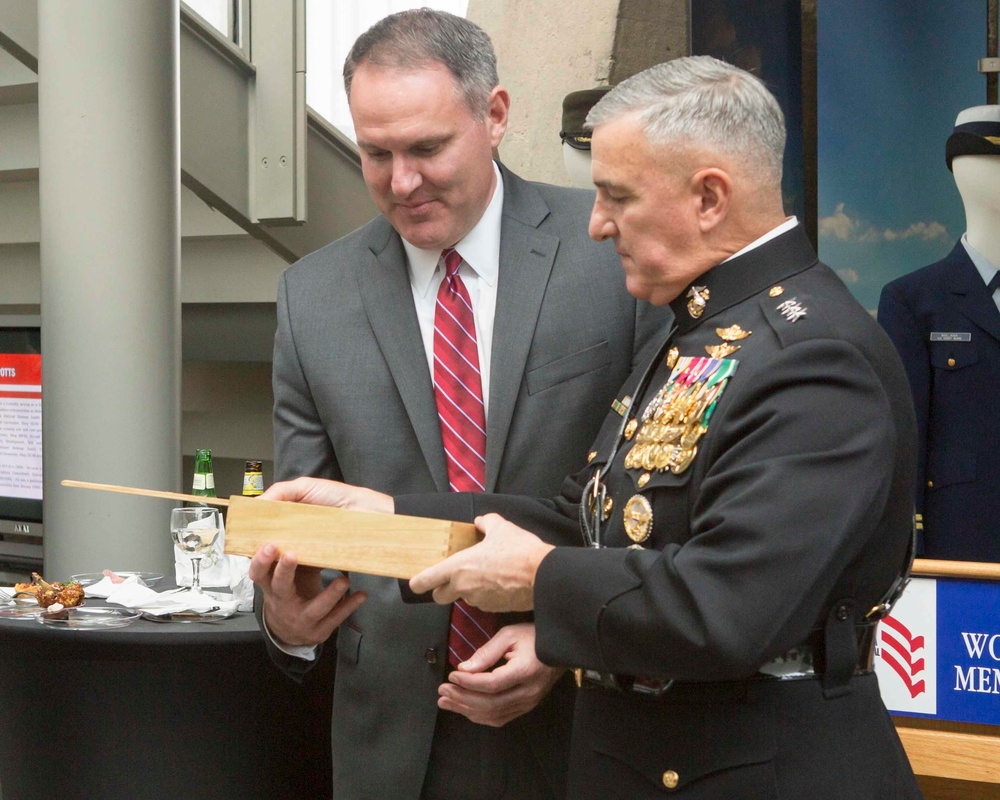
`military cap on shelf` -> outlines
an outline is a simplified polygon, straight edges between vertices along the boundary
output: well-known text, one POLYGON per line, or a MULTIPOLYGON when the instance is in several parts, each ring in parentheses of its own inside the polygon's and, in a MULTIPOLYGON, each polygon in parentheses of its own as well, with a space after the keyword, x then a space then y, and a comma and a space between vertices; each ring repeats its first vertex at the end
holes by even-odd
POLYGON ((611 87, 598 87, 593 89, 582 90, 569 93, 563 100, 563 107, 562 128, 560 135, 562 141, 579 150, 590 150, 591 133, 585 129, 584 124, 587 116, 592 107, 609 91, 611 87))
POLYGON ((965 109, 958 114, 953 132, 948 139, 946 145, 946 161, 948 168, 952 170, 952 162, 955 157, 965 155, 1000 155, 1000 105, 985 105, 965 109))

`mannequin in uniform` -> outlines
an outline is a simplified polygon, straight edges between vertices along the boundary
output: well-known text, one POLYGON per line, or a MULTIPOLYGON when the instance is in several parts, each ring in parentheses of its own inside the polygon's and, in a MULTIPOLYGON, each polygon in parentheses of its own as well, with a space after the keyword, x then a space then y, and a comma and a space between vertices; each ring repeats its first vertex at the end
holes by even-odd
POLYGON ((591 108, 609 91, 611 87, 598 87, 596 88, 572 92, 565 96, 563 103, 563 115, 561 136, 564 165, 574 187, 593 190, 594 186, 591 175, 590 132, 585 130, 584 123, 591 108))
POLYGON ((1000 105, 972 107, 960 113, 946 147, 946 163, 952 171, 965 208, 967 231, 946 258, 885 285, 877 317, 898 349, 911 383, 919 430, 918 470, 915 501, 924 546, 919 554, 929 558, 1000 562, 1000 459, 996 458, 995 444, 1000 438, 1000 417, 993 411, 1000 389, 1000 276, 996 277, 1000 262, 1000 105))

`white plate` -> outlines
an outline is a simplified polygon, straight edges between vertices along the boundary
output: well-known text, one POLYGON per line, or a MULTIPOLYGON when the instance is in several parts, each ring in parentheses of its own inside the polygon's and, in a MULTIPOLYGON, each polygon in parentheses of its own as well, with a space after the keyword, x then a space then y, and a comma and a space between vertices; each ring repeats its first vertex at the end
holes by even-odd
POLYGON ((141 612, 141 616, 145 619, 156 622, 175 622, 182 623, 205 622, 217 622, 231 617, 237 613, 235 609, 229 611, 221 610, 206 612, 196 612, 192 611, 169 613, 168 614, 158 615, 154 612, 146 611, 141 612))
POLYGON ((129 608, 102 608, 72 607, 63 610, 67 613, 65 618, 53 617, 40 613, 35 617, 40 623, 54 627, 78 629, 104 629, 124 627, 131 624, 140 617, 140 612, 129 608))

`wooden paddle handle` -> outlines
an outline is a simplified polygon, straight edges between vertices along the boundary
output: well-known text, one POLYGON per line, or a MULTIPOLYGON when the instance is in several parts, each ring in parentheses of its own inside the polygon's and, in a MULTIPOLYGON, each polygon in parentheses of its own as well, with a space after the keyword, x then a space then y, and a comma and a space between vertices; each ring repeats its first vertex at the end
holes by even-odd
POLYGON ((178 500, 213 506, 229 507, 229 499, 208 497, 181 493, 136 488, 123 486, 68 480, 62 480, 61 485, 69 487, 87 489, 136 495, 157 498, 178 500))

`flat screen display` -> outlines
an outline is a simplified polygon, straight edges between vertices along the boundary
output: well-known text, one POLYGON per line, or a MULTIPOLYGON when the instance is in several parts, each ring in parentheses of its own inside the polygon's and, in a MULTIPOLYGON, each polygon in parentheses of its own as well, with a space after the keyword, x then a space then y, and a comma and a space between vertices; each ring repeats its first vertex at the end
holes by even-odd
POLYGON ((0 319, 0 518, 40 522, 42 518, 42 362, 40 340, 40 328, 36 325, 16 325, 0 319))

